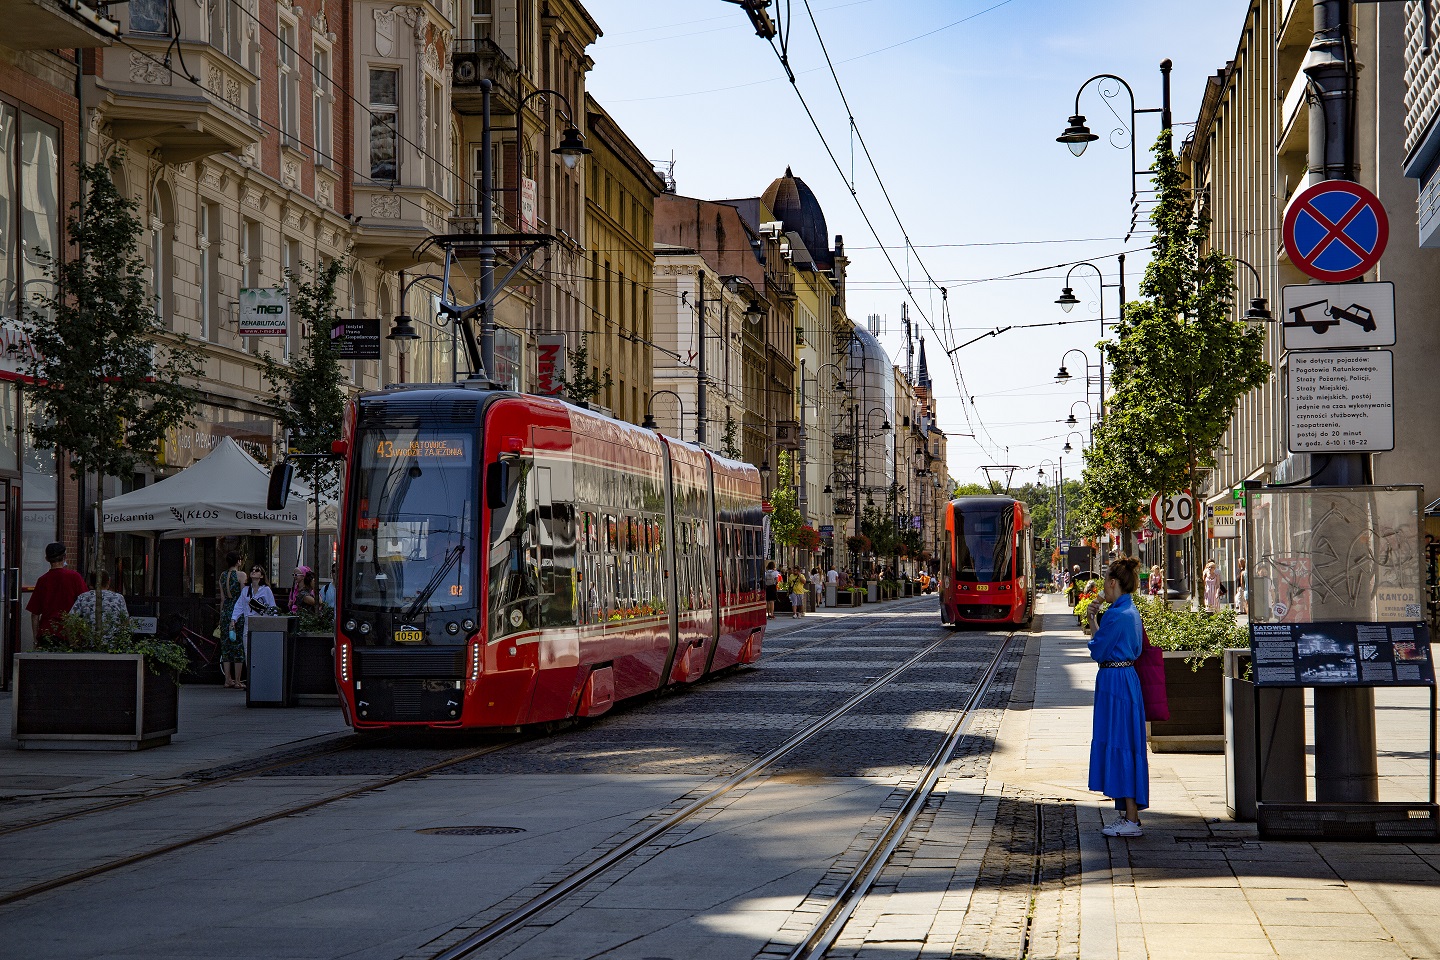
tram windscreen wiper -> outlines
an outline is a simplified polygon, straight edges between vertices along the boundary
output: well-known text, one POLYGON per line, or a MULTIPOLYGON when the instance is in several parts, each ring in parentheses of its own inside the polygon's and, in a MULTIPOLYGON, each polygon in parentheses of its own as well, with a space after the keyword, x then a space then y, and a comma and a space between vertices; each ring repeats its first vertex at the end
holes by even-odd
POLYGON ((429 581, 403 613, 402 618, 409 621, 426 605, 440 583, 460 558, 464 551, 464 544, 458 544, 447 552, 444 561, 429 581))

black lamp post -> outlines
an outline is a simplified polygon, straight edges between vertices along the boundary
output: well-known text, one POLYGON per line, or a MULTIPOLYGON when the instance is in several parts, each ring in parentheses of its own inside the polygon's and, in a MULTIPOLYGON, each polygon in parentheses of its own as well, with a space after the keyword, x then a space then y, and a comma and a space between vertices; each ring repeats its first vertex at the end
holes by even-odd
POLYGON ((1251 263, 1236 257, 1229 257, 1232 261, 1247 268, 1255 282, 1255 296, 1250 299, 1249 307, 1243 316, 1244 320, 1251 322, 1272 322, 1274 318, 1263 295, 1263 284, 1258 270, 1251 263))
POLYGON ((1136 109, 1133 89, 1123 78, 1112 74, 1099 74, 1085 81, 1076 92, 1074 110, 1065 129, 1055 140, 1066 145, 1074 156, 1081 157, 1090 143, 1100 139, 1086 124, 1086 117, 1080 113, 1080 97, 1090 84, 1101 81, 1098 87, 1100 95, 1108 101, 1119 95, 1122 87, 1128 96, 1130 108, 1130 125, 1128 129, 1123 124, 1111 132, 1111 143, 1118 149, 1123 149, 1125 144, 1116 141, 1117 137, 1128 138, 1131 155, 1131 196, 1132 218, 1126 240, 1134 231, 1138 217, 1138 197, 1137 178, 1150 172, 1138 167, 1135 137, 1137 115, 1143 113, 1160 113, 1161 129, 1167 133, 1166 149, 1173 149, 1169 131, 1173 130, 1170 103, 1170 83, 1171 61, 1167 59, 1160 63, 1162 79, 1162 105, 1158 108, 1136 109), (1103 81, 1112 81, 1108 87, 1103 81))
MULTIPOLYGON (((1098 301, 1101 337, 1105 336, 1104 291, 1113 288, 1118 290, 1119 298, 1119 318, 1123 323, 1125 312, 1125 255, 1121 253, 1118 257, 1119 271, 1119 279, 1117 284, 1105 284, 1102 270, 1091 261, 1082 261, 1071 265, 1067 273, 1060 297, 1055 302, 1068 314, 1080 301, 1074 294, 1071 285, 1071 276, 1076 269, 1087 267, 1095 272, 1100 290, 1098 301)), ((1103 419, 1105 400, 1104 348, 1100 347, 1099 367, 1099 417, 1103 419)))
POLYGON ((683 433, 683 400, 675 391, 664 389, 652 393, 646 405, 646 413, 641 425, 643 429, 658 430, 658 425, 653 416, 652 410, 655 399, 662 394, 667 394, 675 398, 679 410, 677 418, 677 434, 683 433))
MULTIPOLYGON (((1062 362, 1055 376, 1055 382, 1064 384, 1070 381, 1072 377, 1065 364, 1065 360, 1073 353, 1078 353, 1085 364, 1085 376, 1087 407, 1090 394, 1090 384, 1096 380, 1092 372, 1092 365, 1084 351, 1077 348, 1071 348, 1062 355, 1062 362)), ((1101 409, 1103 410, 1103 403, 1101 409)))

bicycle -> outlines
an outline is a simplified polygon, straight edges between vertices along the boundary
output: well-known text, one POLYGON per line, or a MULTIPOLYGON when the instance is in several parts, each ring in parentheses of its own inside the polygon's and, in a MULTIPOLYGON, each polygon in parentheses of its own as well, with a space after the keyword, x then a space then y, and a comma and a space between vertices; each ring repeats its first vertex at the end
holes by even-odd
POLYGON ((167 634, 186 650, 189 665, 182 675, 182 680, 194 683, 207 683, 222 682, 223 676, 220 661, 220 645, 217 639, 190 629, 184 621, 178 616, 168 624, 167 634))

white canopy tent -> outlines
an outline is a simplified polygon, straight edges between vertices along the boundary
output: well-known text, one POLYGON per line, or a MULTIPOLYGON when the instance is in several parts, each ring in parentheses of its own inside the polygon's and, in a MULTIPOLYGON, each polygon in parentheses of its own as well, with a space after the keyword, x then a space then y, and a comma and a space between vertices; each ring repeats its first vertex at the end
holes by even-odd
POLYGON ((159 532, 163 538, 261 535, 301 535, 307 532, 307 491, 293 490, 284 511, 266 510, 269 472, 249 455, 232 439, 227 436, 208 454, 174 476, 104 502, 104 532, 159 532))

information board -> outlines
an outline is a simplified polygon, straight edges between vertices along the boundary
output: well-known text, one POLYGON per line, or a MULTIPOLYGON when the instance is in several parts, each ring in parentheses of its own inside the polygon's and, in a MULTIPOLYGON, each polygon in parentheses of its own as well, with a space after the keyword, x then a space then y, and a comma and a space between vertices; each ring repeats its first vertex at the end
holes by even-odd
POLYGON ((1411 622, 1422 618, 1425 583, 1421 521, 1421 488, 1415 484, 1389 487, 1298 487, 1251 490, 1246 515, 1249 605, 1251 622, 1411 622))
POLYGON ((1424 621, 1376 623, 1328 621, 1311 623, 1252 623, 1250 627, 1253 679, 1257 686, 1316 687, 1359 686, 1434 686, 1435 676, 1428 626, 1424 621))
POLYGON ((1393 356, 1390 350, 1297 351, 1288 355, 1287 399, 1288 449, 1293 453, 1380 452, 1394 450, 1393 379, 1393 356))

